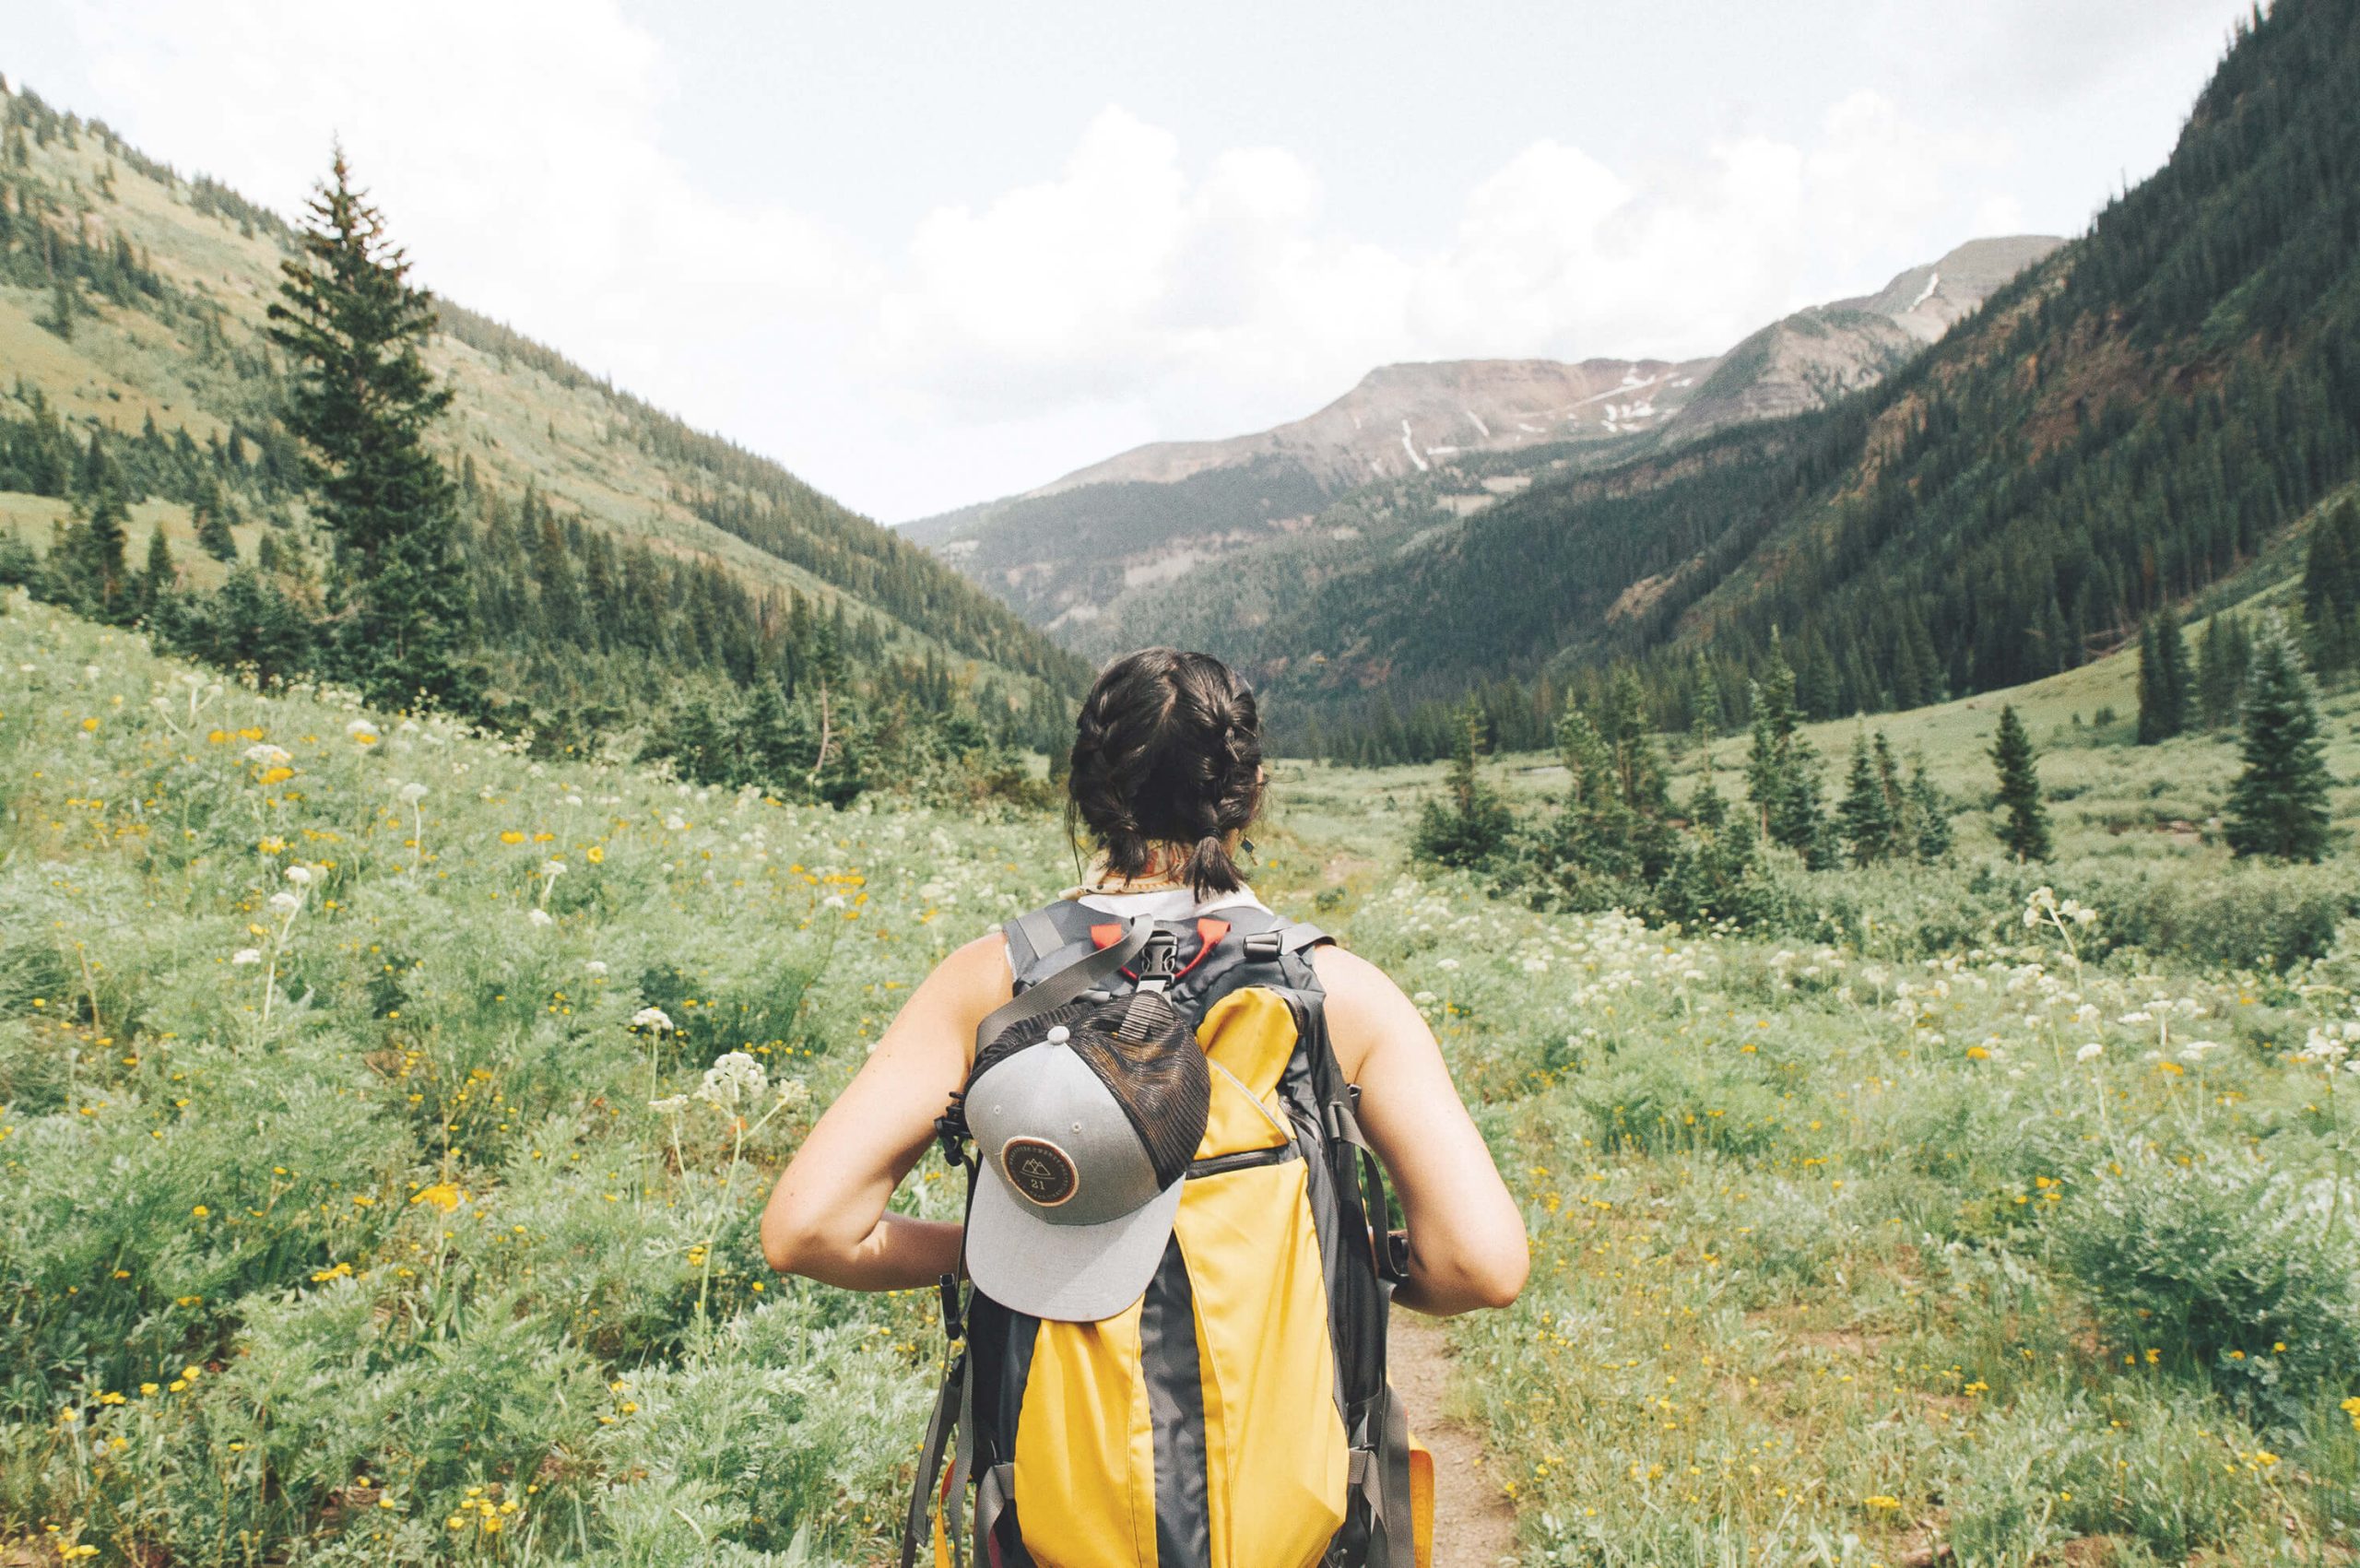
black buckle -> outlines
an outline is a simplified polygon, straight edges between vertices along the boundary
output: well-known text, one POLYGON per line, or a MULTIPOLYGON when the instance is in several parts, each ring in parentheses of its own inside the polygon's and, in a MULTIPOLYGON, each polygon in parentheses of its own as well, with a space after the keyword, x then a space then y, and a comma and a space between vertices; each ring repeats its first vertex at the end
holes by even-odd
POLYGON ((956 1343, 963 1338, 965 1327, 957 1276, 947 1272, 938 1276, 938 1286, 946 1338, 949 1342, 956 1343))
POLYGON ((1274 930, 1251 934, 1242 938, 1242 949, 1248 960, 1266 961, 1279 958, 1284 949, 1281 932, 1274 930))
POLYGON ((1176 975, 1178 969, 1176 938, 1170 933, 1160 929, 1148 940, 1139 961, 1139 977, 1142 982, 1151 979, 1170 980, 1176 975))
POLYGON ((963 1109, 954 1098, 951 1107, 934 1120, 934 1126, 943 1157, 948 1163, 963 1166, 966 1161, 965 1146, 970 1135, 963 1117, 963 1109))

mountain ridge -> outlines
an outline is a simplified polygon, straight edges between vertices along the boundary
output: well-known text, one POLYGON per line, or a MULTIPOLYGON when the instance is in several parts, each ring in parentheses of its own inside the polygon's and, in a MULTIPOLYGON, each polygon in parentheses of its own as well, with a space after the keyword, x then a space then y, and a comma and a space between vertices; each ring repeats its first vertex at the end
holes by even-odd
POLYGON ((1321 531, 1343 545, 1366 533, 1366 519, 1322 521, 1343 499, 1369 487, 1391 487, 1407 497, 1393 510, 1465 518, 1553 470, 1605 465, 1735 424, 1809 408, 1887 375, 1974 309, 1997 284, 2060 243, 2042 235, 1972 240, 1870 292, 1793 312, 1751 335, 1724 354, 1699 359, 1478 360, 1398 362, 1374 368, 1343 395, 1307 416, 1262 430, 1216 440, 1153 442, 1128 450, 1020 494, 903 525, 902 529, 1068 644, 1093 655, 1163 632, 1163 623, 1138 624, 1139 589, 1160 591, 1262 546, 1321 531))

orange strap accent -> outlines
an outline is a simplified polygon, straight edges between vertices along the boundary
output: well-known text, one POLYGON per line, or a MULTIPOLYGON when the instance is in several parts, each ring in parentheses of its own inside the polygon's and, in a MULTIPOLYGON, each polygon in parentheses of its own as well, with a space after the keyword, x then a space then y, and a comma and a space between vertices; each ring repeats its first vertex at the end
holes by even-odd
POLYGON ((1199 916, 1195 924, 1199 939, 1199 951, 1175 973, 1174 979, 1186 973, 1212 951, 1231 928, 1230 923, 1218 917, 1199 916))

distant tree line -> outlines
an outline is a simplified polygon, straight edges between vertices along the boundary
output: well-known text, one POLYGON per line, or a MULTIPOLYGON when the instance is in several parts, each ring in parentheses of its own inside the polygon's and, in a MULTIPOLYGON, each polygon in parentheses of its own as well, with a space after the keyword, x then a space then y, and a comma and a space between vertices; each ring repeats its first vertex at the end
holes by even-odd
POLYGON ((1673 801, 1665 760, 1635 673, 1624 667, 1596 708, 1569 700, 1557 723, 1556 749, 1567 779, 1560 808, 1536 823, 1519 823, 1480 771, 1487 738, 1480 709, 1466 707, 1443 794, 1424 806, 1411 843, 1414 856, 1446 865, 1481 869, 1563 908, 1630 910, 1661 921, 1760 923, 1787 897, 1770 875, 1769 852, 1782 849, 1804 869, 1945 860, 1951 853, 1953 806, 1919 762, 1906 773, 1884 734, 1857 736, 1843 795, 1832 813, 1825 799, 1825 766, 1803 729, 1793 672, 1774 643, 1772 662, 1750 692, 1750 737, 1740 803, 1723 795, 1705 726, 1697 732, 1700 773, 1686 801, 1673 801))
MULTIPOLYGON (((1954 805, 1919 760, 1906 772, 1885 732, 1856 728, 1842 794, 1830 811, 1823 762, 1803 727, 1793 673, 1774 636, 1766 678, 1752 686, 1741 806, 1722 796, 1707 731, 1697 732, 1698 775, 1684 803, 1673 801, 1665 760, 1635 674, 1625 666, 1595 713, 1571 701, 1559 720, 1556 749, 1567 780, 1556 808, 1534 821, 1521 821, 1481 772, 1488 739, 1481 709, 1466 706, 1441 792, 1423 804, 1410 846, 1414 859, 1482 872, 1501 887, 1563 908, 1637 912, 1654 921, 1790 925, 1800 914, 1792 885, 1774 874, 1773 854, 1801 871, 1947 861, 1953 854, 1954 805)), ((2295 633, 2274 616, 2246 639, 2246 690, 2239 711, 2243 768, 2223 804, 2223 838, 2236 856, 2318 862, 2333 848, 2322 731, 2315 690, 2295 633)), ((2035 743, 2013 703, 2001 704, 1990 747, 1996 840, 2010 858, 2028 864, 2051 860, 2057 849, 2035 743)))

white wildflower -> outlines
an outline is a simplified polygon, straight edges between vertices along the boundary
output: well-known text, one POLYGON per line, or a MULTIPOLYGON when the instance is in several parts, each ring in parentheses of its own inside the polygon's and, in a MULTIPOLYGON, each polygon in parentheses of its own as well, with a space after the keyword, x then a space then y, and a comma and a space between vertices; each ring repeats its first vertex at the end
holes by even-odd
POLYGON ((651 1031, 657 1033, 673 1032, 676 1028, 674 1022, 662 1008, 648 1005, 633 1014, 630 1021, 632 1028, 651 1031))
POLYGON ((313 879, 313 872, 309 867, 299 865, 289 865, 285 869, 284 875, 288 880, 301 887, 310 885, 313 879))
POLYGON ((603 961, 593 960, 585 961, 585 973, 594 977, 605 977, 608 972, 608 965, 603 961))
POLYGON ((265 766, 277 766, 291 760, 291 754, 283 749, 270 743, 258 743, 247 749, 243 755, 245 760, 265 766))
POLYGON ((398 792, 398 797, 405 803, 415 805, 421 801, 429 792, 427 786, 421 783, 412 782, 402 784, 398 792))
POLYGON ((652 1100, 648 1103, 651 1110, 668 1115, 676 1115, 684 1111, 689 1102, 687 1095, 673 1095, 652 1100))
POLYGON ((2350 1048, 2340 1036, 2342 1032, 2330 1025, 2327 1028, 2312 1027, 2303 1050, 2293 1053, 2293 1059, 2323 1064, 2330 1071, 2333 1070, 2336 1064, 2350 1054, 2350 1048))
POLYGON ((760 1096, 767 1089, 767 1076, 761 1065, 751 1055, 742 1051, 734 1051, 722 1055, 706 1072, 696 1095, 720 1109, 734 1111, 746 1098, 760 1096))
POLYGON ((2077 1049, 2075 1055, 2076 1061, 2084 1063, 2099 1058, 2104 1053, 2104 1045, 2094 1041, 2083 1044, 2077 1049))
POLYGON ((544 909, 537 907, 527 912, 527 918, 530 924, 537 928, 545 928, 555 925, 555 918, 544 909))
POLYGON ((256 948, 244 948, 237 950, 232 956, 230 961, 233 965, 242 966, 257 964, 262 961, 262 952, 256 948))
POLYGON ((272 895, 267 902, 267 906, 273 913, 290 917, 300 910, 301 903, 301 895, 284 890, 272 895))

